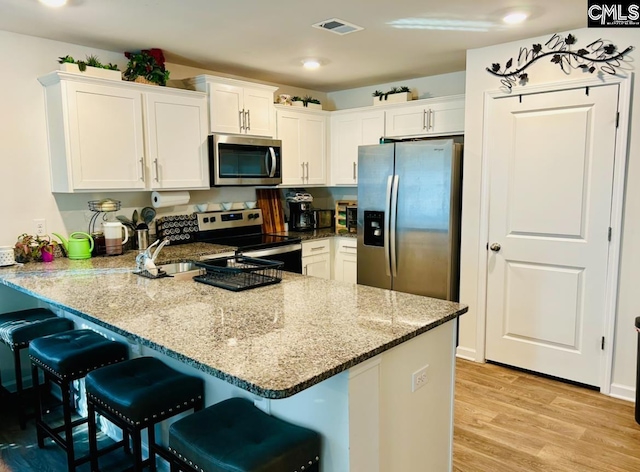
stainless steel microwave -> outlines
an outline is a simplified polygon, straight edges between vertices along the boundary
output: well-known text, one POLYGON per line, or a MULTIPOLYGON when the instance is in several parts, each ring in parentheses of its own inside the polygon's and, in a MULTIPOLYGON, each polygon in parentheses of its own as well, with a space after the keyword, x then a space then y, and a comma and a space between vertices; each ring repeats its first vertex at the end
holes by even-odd
POLYGON ((282 145, 280 140, 242 136, 218 135, 209 135, 208 139, 209 151, 209 161, 210 181, 212 186, 270 185, 282 184, 282 170, 281 151, 282 145))

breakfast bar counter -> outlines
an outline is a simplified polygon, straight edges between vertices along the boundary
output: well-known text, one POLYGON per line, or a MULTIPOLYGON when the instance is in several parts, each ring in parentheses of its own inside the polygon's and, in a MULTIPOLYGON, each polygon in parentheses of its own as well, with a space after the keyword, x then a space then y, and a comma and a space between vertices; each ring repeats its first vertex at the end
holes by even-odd
MULTIPOLYGON (((239 292, 233 292, 192 281, 167 278, 153 280, 133 275, 130 258, 122 256, 96 261, 56 261, 50 265, 34 264, 0 270, 0 284, 41 300, 61 313, 130 342, 133 352, 154 353, 211 377, 211 392, 206 395, 217 401, 226 396, 255 395, 265 411, 316 429, 324 435, 323 454, 324 471, 358 471, 377 464, 377 470, 397 470, 399 456, 408 464, 412 456, 406 449, 415 439, 406 438, 403 446, 389 444, 386 434, 413 434, 426 424, 399 424, 424 415, 431 416, 429 430, 437 428, 446 438, 433 444, 450 452, 455 320, 468 309, 464 305, 370 287, 285 273, 281 283, 239 292), (413 372, 424 368, 424 375, 417 389, 413 372), (444 404, 425 405, 430 397, 444 404)), ((424 431, 423 440, 432 437, 430 431, 424 431)), ((209 248, 211 255, 225 248, 209 248)), ((175 254, 173 259, 185 259, 175 254)))

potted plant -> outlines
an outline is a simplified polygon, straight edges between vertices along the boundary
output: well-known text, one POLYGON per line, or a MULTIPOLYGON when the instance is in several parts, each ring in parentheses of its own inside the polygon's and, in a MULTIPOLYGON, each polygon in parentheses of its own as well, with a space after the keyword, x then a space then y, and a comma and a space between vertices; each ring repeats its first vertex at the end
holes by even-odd
POLYGON ((310 96, 301 97, 295 96, 291 98, 293 106, 313 108, 318 109, 323 109, 320 101, 310 96))
POLYGON ((67 55, 59 58, 60 70, 68 72, 81 74, 82 73, 91 76, 103 78, 111 80, 121 80, 121 74, 117 66, 117 65, 110 63, 105 65, 100 62, 97 56, 94 55, 86 56, 86 60, 76 60, 71 56, 67 55))
POLYGON ((39 236, 34 236, 24 233, 19 236, 14 248, 14 254, 16 262, 25 263, 31 261, 40 261, 49 262, 53 260, 57 242, 50 239, 49 235, 39 236))
POLYGON ((164 86, 169 78, 169 72, 165 67, 165 59, 161 49, 154 48, 147 50, 143 50, 137 53, 125 52, 125 56, 130 60, 124 73, 124 77, 126 80, 153 85, 159 85, 164 86))
POLYGON ((387 103, 396 103, 410 101, 412 98, 412 96, 410 88, 405 86, 399 87, 392 87, 388 92, 384 92, 377 90, 373 92, 373 105, 379 105, 387 103))

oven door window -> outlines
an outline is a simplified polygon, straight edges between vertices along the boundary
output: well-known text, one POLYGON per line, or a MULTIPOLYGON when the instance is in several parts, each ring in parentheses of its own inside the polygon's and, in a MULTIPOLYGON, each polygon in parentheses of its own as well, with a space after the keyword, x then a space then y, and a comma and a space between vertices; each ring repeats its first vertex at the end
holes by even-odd
POLYGON ((281 178, 280 159, 280 149, 271 147, 259 146, 238 145, 223 143, 218 143, 218 171, 220 178, 281 178))

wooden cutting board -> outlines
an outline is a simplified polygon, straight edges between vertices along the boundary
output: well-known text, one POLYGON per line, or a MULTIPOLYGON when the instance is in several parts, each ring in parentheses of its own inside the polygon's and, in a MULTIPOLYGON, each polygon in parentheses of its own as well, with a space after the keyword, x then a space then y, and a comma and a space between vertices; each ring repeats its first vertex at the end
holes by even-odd
POLYGON ((284 215, 282 207, 279 189, 256 189, 257 201, 257 207, 262 210, 263 220, 263 233, 273 233, 284 232, 284 215))

